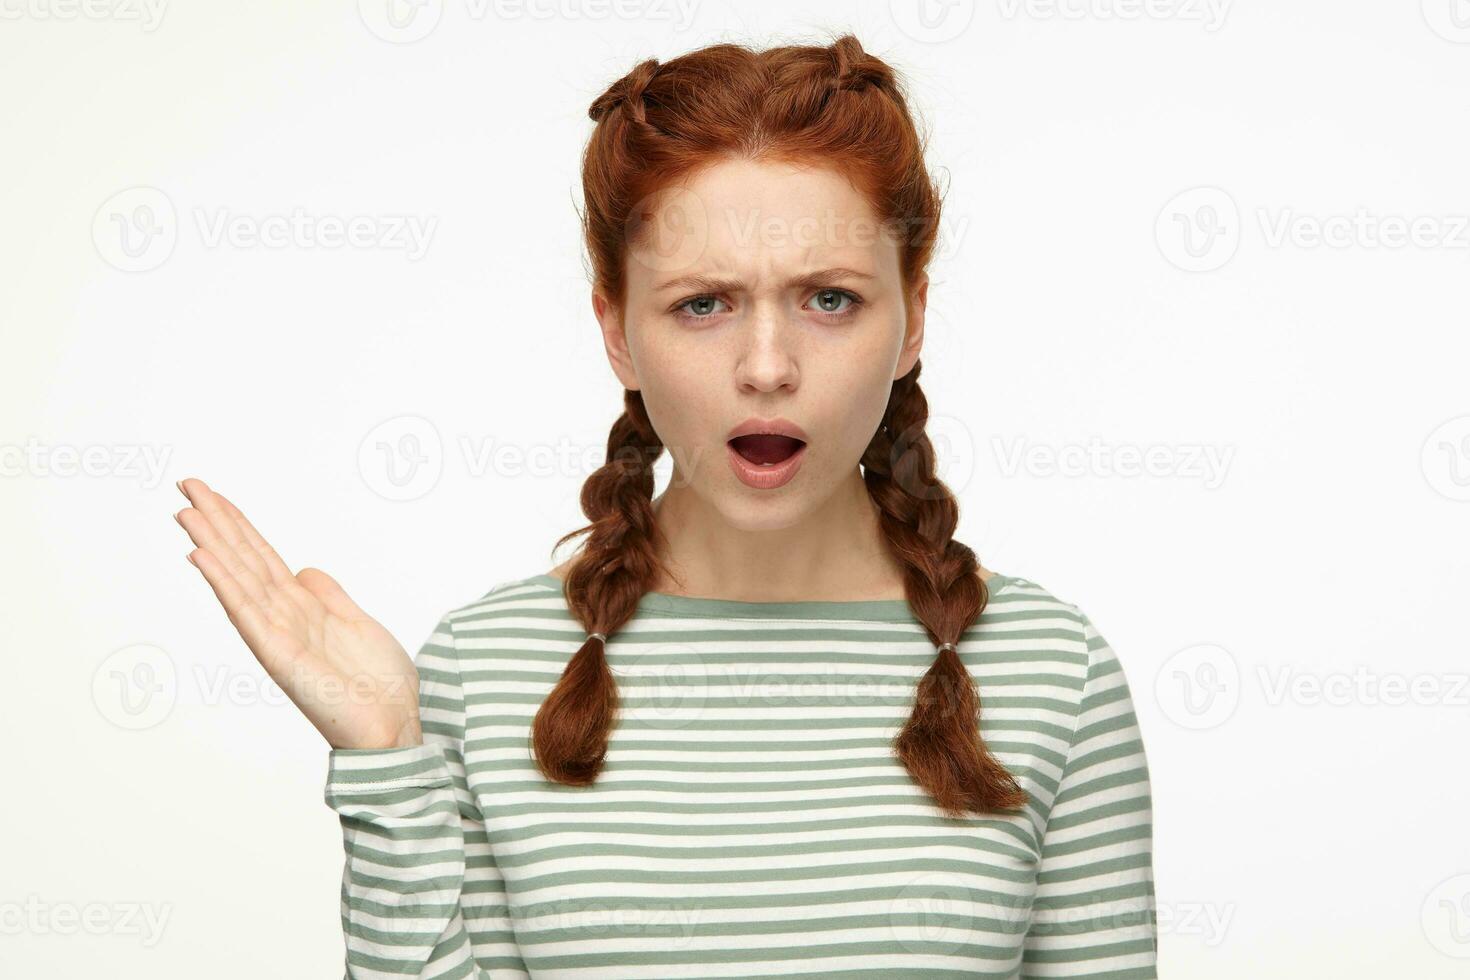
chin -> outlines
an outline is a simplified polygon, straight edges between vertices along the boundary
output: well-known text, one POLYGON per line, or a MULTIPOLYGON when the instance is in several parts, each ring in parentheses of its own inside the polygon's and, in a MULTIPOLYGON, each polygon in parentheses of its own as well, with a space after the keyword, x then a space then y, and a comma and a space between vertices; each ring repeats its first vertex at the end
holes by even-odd
POLYGON ((768 495, 746 497, 736 494, 718 502, 717 507, 722 516, 730 527, 747 532, 778 531, 787 529, 800 523, 811 511, 804 501, 794 496, 789 496, 779 501, 774 500, 768 495))

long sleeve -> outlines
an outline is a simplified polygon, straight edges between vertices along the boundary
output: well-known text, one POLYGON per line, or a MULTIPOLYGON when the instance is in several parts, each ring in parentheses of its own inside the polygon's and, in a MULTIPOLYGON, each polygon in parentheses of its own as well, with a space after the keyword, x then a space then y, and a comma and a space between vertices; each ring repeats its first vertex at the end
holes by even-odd
POLYGON ((1087 666, 1077 722, 1043 836, 1032 920, 1024 945, 1023 978, 1086 977, 1132 980, 1156 978, 1157 937, 1152 858, 1152 807, 1148 766, 1127 680, 1114 651, 1085 615, 1078 610, 1087 654, 1087 666))
POLYGON ((345 853, 341 892, 341 915, 346 951, 346 978, 471 978, 487 980, 489 971, 476 964, 461 905, 466 869, 466 830, 483 822, 463 779, 464 703, 451 623, 446 613, 415 659, 420 681, 420 710, 425 744, 397 749, 330 749, 325 801, 340 816, 345 853))

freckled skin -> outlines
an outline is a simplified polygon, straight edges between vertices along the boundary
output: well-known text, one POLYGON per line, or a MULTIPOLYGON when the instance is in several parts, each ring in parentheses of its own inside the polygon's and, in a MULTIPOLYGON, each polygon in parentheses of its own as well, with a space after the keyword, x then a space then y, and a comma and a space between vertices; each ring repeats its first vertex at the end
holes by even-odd
POLYGON ((893 381, 911 371, 922 347, 927 276, 905 296, 897 242, 883 234, 865 195, 832 169, 729 159, 696 174, 678 189, 656 197, 651 235, 627 250, 625 310, 594 288, 593 302, 612 369, 624 387, 641 391, 651 422, 674 459, 673 478, 654 504, 679 582, 661 582, 658 591, 753 599, 902 598, 902 572, 880 539, 873 508, 858 463, 881 421, 893 381), (789 419, 808 434, 806 458, 790 483, 772 490, 756 490, 738 481, 726 459, 728 431, 750 416, 789 419), (724 280, 736 289, 689 284, 662 290, 666 281, 689 274, 724 280), (837 267, 871 276, 833 275, 816 284, 790 285, 796 276, 837 267))

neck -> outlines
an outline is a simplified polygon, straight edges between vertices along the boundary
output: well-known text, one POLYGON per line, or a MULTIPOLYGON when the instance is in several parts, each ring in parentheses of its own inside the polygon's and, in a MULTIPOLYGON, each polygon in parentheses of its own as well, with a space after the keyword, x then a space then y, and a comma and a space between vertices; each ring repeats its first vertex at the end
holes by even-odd
POLYGON ((710 503, 677 480, 652 502, 657 524, 670 546, 664 560, 675 578, 653 586, 653 592, 757 601, 904 599, 902 568, 889 553, 879 528, 878 514, 857 467, 829 498, 812 507, 793 524, 754 530, 735 526, 710 503))

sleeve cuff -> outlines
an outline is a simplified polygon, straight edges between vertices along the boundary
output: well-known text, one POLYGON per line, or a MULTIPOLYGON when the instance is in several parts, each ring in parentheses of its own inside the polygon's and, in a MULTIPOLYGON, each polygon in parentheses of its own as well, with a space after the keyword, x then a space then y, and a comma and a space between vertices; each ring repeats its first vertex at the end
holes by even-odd
POLYGON ((355 797, 387 791, 449 787, 453 785, 442 747, 436 743, 426 743, 421 745, 387 749, 330 749, 326 793, 328 805, 332 804, 334 798, 355 797))

